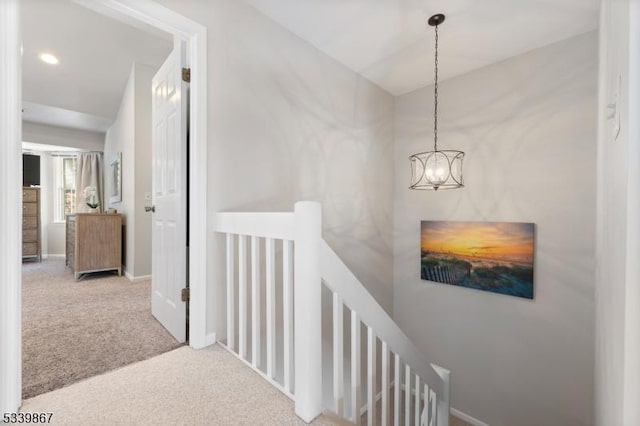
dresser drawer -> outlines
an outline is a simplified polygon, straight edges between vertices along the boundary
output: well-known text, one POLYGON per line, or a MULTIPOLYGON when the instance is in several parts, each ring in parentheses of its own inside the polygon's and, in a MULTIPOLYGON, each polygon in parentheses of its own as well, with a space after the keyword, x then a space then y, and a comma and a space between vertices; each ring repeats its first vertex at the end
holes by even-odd
POLYGON ((23 203, 23 215, 36 215, 38 211, 38 207, 37 203, 36 203, 26 202, 28 203, 23 203))
POLYGON ((23 202, 36 202, 37 200, 37 190, 35 189, 23 189, 23 202))
POLYGON ((35 216, 30 216, 24 217, 24 215, 22 221, 23 229, 28 229, 37 228, 37 217, 35 216))
POLYGON ((38 231, 37 229, 29 229, 27 230, 23 230, 22 233, 22 239, 23 243, 27 243, 36 242, 38 241, 37 235, 38 231))
POLYGON ((34 256, 38 254, 37 245, 37 243, 23 243, 22 246, 22 255, 25 256, 34 256))

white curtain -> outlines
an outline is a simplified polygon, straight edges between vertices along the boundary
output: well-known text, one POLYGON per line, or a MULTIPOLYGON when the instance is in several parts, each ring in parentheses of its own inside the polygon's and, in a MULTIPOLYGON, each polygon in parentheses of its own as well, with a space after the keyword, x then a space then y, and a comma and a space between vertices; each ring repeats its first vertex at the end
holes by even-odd
POLYGON ((100 213, 104 211, 104 196, 103 192, 104 188, 103 173, 103 154, 98 152, 88 152, 77 154, 76 185, 76 213, 83 213, 96 211, 100 213), (94 188, 97 200, 97 209, 91 209, 87 204, 87 200, 85 196, 86 192, 92 190, 87 188, 94 188))

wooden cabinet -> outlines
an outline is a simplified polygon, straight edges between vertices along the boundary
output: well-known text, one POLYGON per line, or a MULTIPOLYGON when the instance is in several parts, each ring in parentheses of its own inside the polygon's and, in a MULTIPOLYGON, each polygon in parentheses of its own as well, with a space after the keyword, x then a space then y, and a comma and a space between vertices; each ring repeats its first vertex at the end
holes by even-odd
POLYGON ((121 276, 122 219, 120 214, 109 214, 79 213, 72 215, 68 215, 66 222, 66 264, 73 269, 76 281, 82 274, 103 271, 116 270, 121 276))
POLYGON ((23 187, 22 202, 22 259, 34 259, 41 260, 40 213, 40 188, 23 187))

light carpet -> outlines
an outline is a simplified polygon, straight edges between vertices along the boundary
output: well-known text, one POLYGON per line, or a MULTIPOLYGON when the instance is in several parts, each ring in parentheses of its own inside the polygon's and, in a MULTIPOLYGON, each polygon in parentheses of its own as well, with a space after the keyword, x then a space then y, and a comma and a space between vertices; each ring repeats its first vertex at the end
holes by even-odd
MULTIPOLYGON (((61 425, 274 425, 305 425, 295 414, 293 402, 236 358, 217 344, 201 350, 183 347, 142 362, 125 367, 25 401, 21 412, 53 412, 52 424, 61 425)), ((313 425, 336 425, 341 424, 324 415, 314 421, 313 425)))
POLYGON ((65 267, 63 259, 51 259, 40 262, 23 263, 23 399, 68 385, 82 379, 100 374, 169 351, 180 346, 173 338, 151 315, 151 281, 132 283, 125 278, 109 273, 92 274, 79 281, 75 281, 71 269, 65 267))
MULTIPOLYGON (((21 412, 51 412, 53 425, 194 425, 305 425, 295 414, 293 402, 234 356, 217 344, 201 350, 196 350, 185 346, 150 359, 124 367, 24 401, 21 412)), ((329 412, 314 420, 313 425, 351 425, 329 412)), ((451 416, 452 426, 469 425, 451 416)))

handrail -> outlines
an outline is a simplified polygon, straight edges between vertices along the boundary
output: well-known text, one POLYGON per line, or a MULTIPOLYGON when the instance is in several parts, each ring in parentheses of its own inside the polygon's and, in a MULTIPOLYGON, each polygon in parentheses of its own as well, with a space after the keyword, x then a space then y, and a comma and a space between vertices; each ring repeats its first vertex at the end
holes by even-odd
POLYGON ((342 297, 345 304, 351 309, 357 311, 364 323, 373 328, 380 339, 386 342, 390 349, 397 354, 421 377, 426 380, 430 387, 439 397, 443 397, 444 385, 443 380, 435 370, 436 366, 427 367, 430 365, 424 358, 422 354, 402 331, 395 322, 379 304, 326 242, 322 239, 320 251, 321 274, 325 285, 342 297))
MULTIPOLYGON (((322 238, 321 205, 316 202, 296 202, 294 212, 220 212, 214 216, 214 231, 226 234, 227 244, 227 347, 235 354, 235 313, 237 307, 238 329, 238 357, 248 362, 247 335, 252 335, 251 367, 262 373, 260 362, 261 331, 260 299, 263 271, 266 300, 267 361, 265 378, 295 400, 295 413, 307 424, 323 412, 322 284, 333 292, 334 377, 343 377, 344 352, 342 343, 343 335, 343 306, 351 310, 351 365, 360 365, 360 325, 367 326, 367 408, 369 417, 375 420, 376 349, 378 338, 382 346, 382 401, 381 422, 388 422, 389 354, 394 357, 394 421, 398 421, 400 414, 400 393, 405 392, 406 399, 412 394, 415 402, 405 399, 404 412, 407 417, 412 406, 417 423, 419 417, 430 425, 449 426, 450 374, 448 370, 430 363, 322 238), (283 356, 284 374, 282 384, 275 377, 276 309, 283 309, 283 356), (276 243, 282 239, 282 273, 276 278, 276 243), (276 280, 282 281, 282 308, 276 306, 276 280), (401 363, 405 364, 404 383, 400 374, 401 363), (251 302, 250 321, 247 307, 251 302), (247 254, 250 246, 250 261, 247 254)), ((333 394, 336 414, 358 420, 361 406, 352 404, 351 413, 344 412, 344 382, 339 379, 334 381, 333 394)), ((361 387, 360 368, 354 368, 351 379, 351 401, 361 401, 361 387)))
POLYGON ((249 235, 264 238, 270 238, 286 240, 294 240, 294 222, 295 216, 293 212, 277 212, 273 213, 255 212, 220 212, 215 215, 214 228, 216 232, 241 235, 249 235))

